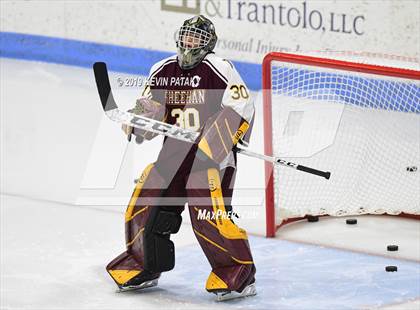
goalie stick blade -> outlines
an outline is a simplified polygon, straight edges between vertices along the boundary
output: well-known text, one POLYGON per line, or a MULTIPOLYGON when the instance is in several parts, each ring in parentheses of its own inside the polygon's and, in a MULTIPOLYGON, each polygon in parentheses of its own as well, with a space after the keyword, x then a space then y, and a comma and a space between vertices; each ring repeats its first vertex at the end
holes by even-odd
POLYGON ((113 96, 110 84, 107 68, 106 64, 103 62, 96 62, 93 66, 96 84, 102 105, 103 109, 106 112, 118 108, 114 99, 113 96))

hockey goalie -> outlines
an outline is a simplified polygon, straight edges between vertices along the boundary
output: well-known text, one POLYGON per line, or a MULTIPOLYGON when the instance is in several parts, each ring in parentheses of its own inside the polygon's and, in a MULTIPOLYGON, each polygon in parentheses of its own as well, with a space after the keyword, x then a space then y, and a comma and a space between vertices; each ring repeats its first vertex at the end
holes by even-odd
MULTIPOLYGON (((157 159, 144 170, 136 185, 125 214, 126 238, 126 251, 110 262, 106 269, 121 290, 142 289, 157 285, 161 273, 173 269, 175 264, 174 245, 169 236, 178 232, 182 219, 181 214, 187 202, 194 233, 212 268, 206 284, 206 290, 217 295, 218 300, 255 295, 255 268, 248 241, 246 232, 235 224, 231 217, 232 211, 231 200, 235 178, 236 160, 235 145, 248 142, 254 113, 254 107, 247 88, 235 68, 230 62, 215 55, 213 51, 217 40, 214 25, 201 14, 185 21, 177 36, 177 55, 163 60, 152 66, 147 83, 131 112, 201 133, 196 143, 190 143, 166 137, 157 159), (204 220, 197 215, 204 212, 216 215, 204 220)), ((152 139, 155 134, 123 124, 123 129, 130 139, 133 134, 137 143, 152 139)))

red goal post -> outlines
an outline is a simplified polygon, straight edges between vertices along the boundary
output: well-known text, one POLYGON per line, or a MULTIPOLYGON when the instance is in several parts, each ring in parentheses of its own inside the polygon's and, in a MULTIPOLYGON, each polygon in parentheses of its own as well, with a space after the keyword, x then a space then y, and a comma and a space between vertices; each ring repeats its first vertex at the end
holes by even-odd
MULTIPOLYGON (((360 113, 365 110, 381 114, 368 116, 376 120, 390 116, 382 115, 385 111, 389 113, 399 113, 398 109, 403 110, 409 114, 415 114, 416 118, 419 114, 420 104, 417 100, 419 83, 415 82, 414 103, 405 108, 400 108, 402 103, 395 99, 399 96, 405 100, 406 93, 386 95, 391 97, 392 104, 385 107, 380 98, 371 98, 373 93, 382 91, 387 93, 388 89, 381 90, 380 87, 389 85, 394 91, 398 91, 398 87, 394 87, 399 81, 420 81, 420 71, 339 60, 318 57, 272 52, 265 56, 262 66, 264 138, 265 155, 285 156, 276 153, 273 147, 275 140, 282 138, 273 134, 273 117, 273 107, 279 106, 283 102, 274 102, 279 98, 283 99, 295 96, 299 99, 306 100, 317 100, 322 97, 332 102, 344 101, 340 116, 351 114, 352 109, 360 113), (310 84, 323 79, 327 81, 340 81, 339 87, 333 89, 332 83, 317 83, 324 88, 310 84), (277 87, 283 83, 282 79, 287 80, 286 92, 277 87), (354 84, 360 84, 360 88, 369 89, 364 91, 354 88, 354 84), (335 72, 340 72, 339 78, 334 78, 335 72), (368 103, 363 102, 363 96, 367 96, 368 103), (293 79, 285 74, 294 74, 293 79), (382 76, 385 84, 379 82, 382 76), (306 88, 304 92, 299 92, 301 88, 306 88), (349 89, 357 94, 349 94, 349 89), (273 79, 274 67, 277 70, 273 79), (356 102, 356 96, 362 102, 356 102), (291 69, 287 69, 290 65, 291 69)), ((265 162, 266 192, 265 196, 266 208, 266 237, 273 237, 280 226, 291 221, 302 218, 308 215, 327 215, 332 214, 322 208, 320 214, 305 214, 301 209, 297 216, 287 217, 279 221, 275 219, 279 208, 275 202, 282 193, 276 193, 276 189, 282 181, 282 175, 275 176, 275 169, 271 163, 265 162)), ((398 214, 398 210, 374 209, 373 211, 361 206, 355 214, 380 213, 398 214)), ((333 168, 312 166, 317 168, 331 171, 333 180, 335 172, 333 168)), ((408 213, 419 219, 420 210, 416 206, 414 214, 411 214, 412 209, 408 213)), ((338 210, 332 215, 351 215, 342 210, 338 210)), ((380 190, 387 190, 387 183, 383 188, 374 189, 375 194, 380 194, 380 190)), ((299 156, 289 157, 299 164, 299 156)), ((316 159, 313 164, 326 164, 321 160, 316 159)), ((330 182, 326 180, 314 180, 314 182, 330 182)), ((302 182, 294 180, 291 184, 299 184, 302 182)), ((312 178, 301 174, 300 178, 312 178)), ((412 166, 417 169, 418 161, 412 166)), ((299 174, 298 170, 289 173, 299 174)), ((334 155, 330 154, 323 157, 327 158, 334 155)), ((409 183, 414 178, 410 175, 409 183)), ((319 185, 324 188, 329 185, 319 185)), ((337 127, 339 132, 344 131, 337 127)), ((324 148, 320 153, 326 152, 324 148)), ((383 158, 385 163, 388 158, 383 158)), ((337 162, 338 152, 335 158, 337 162)), ((300 195, 306 195, 303 191, 300 195)), ((312 163, 310 159, 308 166, 312 163)), ((338 134, 333 138, 337 139, 338 134)), ((289 194, 285 192, 283 196, 289 194)))

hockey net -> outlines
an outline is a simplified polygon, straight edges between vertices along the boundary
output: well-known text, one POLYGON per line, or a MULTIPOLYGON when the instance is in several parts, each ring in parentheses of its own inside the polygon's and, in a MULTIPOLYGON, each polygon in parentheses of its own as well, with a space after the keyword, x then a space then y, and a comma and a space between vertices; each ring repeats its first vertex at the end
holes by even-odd
POLYGON ((269 53, 263 61, 263 86, 265 154, 277 156, 312 168, 332 172, 329 180, 283 167, 274 167, 266 162, 266 206, 267 236, 274 236, 277 228, 286 223, 310 215, 316 216, 325 215, 340 216, 366 214, 407 214, 419 219, 420 210, 420 71, 307 56, 278 53, 269 53))

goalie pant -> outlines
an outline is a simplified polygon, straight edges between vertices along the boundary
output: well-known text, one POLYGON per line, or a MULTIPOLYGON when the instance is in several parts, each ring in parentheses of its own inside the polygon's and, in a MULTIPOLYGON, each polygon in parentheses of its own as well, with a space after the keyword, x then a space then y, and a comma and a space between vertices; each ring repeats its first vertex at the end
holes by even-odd
POLYGON ((178 232, 181 222, 181 214, 187 201, 190 214, 193 231, 212 268, 205 287, 209 292, 236 291, 240 292, 248 285, 254 282, 255 268, 248 241, 246 232, 237 226, 227 214, 232 214, 231 201, 235 176, 235 170, 232 166, 222 170, 212 167, 204 169, 201 162, 194 158, 196 149, 196 145, 190 150, 186 150, 185 159, 173 176, 157 162, 148 166, 143 172, 135 188, 125 214, 126 242, 126 251, 109 263, 106 269, 118 286, 123 287, 133 285, 143 281, 160 278, 161 272, 172 270, 175 264, 174 245, 169 235, 178 232), (215 216, 200 218, 199 214, 211 214, 215 216))

